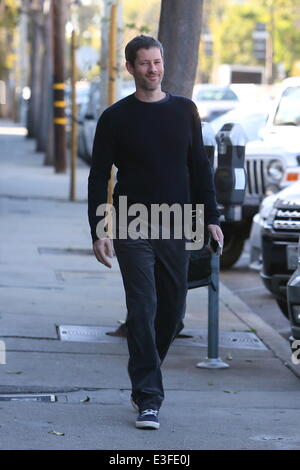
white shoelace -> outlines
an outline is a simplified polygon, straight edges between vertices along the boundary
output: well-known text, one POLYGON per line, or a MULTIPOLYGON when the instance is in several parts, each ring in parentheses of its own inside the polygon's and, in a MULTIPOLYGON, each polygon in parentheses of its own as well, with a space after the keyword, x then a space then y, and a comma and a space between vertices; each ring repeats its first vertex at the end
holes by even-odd
POLYGON ((148 409, 146 410, 145 410, 141 413, 141 417, 144 417, 148 415, 152 415, 157 416, 158 414, 158 410, 148 409))

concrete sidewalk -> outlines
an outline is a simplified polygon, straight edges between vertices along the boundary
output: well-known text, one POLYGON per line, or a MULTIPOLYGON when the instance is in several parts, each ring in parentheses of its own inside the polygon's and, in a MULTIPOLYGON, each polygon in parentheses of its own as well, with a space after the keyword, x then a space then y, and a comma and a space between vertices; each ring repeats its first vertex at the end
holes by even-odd
MULTIPOLYGON (((0 242, 0 339, 6 343, 6 364, 0 365, 0 449, 143 449, 180 450, 203 449, 295 449, 300 447, 298 432, 300 414, 298 404, 300 367, 292 364, 289 345, 281 336, 254 314, 221 283, 220 294, 220 328, 222 344, 220 355, 231 367, 223 370, 197 369, 196 364, 205 359, 207 350, 205 334, 207 323, 207 288, 190 290, 188 295, 185 328, 190 337, 176 339, 163 366, 166 397, 160 413, 161 429, 153 432, 138 430, 134 427, 136 413, 129 403, 130 385, 126 370, 128 357, 126 339, 105 334, 115 331, 127 315, 121 277, 116 259, 111 270, 99 264, 92 255, 86 201, 88 168, 81 162, 78 169, 78 202, 68 202, 69 175, 58 175, 43 165, 43 155, 34 152, 34 142, 25 138, 19 125, 1 122, 0 127, 0 208, 1 221, 0 242), (64 325, 83 325, 97 328, 97 341, 90 341, 86 331, 84 341, 61 341, 57 328, 64 325), (4 394, 54 394, 56 402, 24 400, 4 401, 4 394), (226 344, 226 334, 230 336, 226 344)), ((72 339, 78 339, 78 327, 72 339)))

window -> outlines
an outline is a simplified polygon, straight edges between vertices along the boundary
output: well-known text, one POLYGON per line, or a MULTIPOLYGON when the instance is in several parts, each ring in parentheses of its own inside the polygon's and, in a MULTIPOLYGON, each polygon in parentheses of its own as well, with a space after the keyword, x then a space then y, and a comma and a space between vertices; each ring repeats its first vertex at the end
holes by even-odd
POLYGON ((232 101, 237 101, 238 99, 236 95, 232 90, 228 89, 219 89, 215 88, 217 89, 207 89, 199 90, 198 94, 197 95, 197 100, 200 101, 225 101, 227 100, 232 101))
POLYGON ((278 106, 275 116, 274 121, 274 125, 281 126, 285 125, 289 125, 300 126, 300 87, 288 87, 283 93, 278 106))

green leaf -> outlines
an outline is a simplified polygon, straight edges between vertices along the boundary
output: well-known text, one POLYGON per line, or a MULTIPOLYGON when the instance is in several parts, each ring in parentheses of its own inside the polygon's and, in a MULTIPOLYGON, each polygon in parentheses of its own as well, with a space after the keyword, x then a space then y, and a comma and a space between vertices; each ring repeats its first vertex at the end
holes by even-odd
POLYGON ((50 434, 52 434, 58 436, 64 436, 65 434, 65 433, 53 430, 48 432, 50 434))

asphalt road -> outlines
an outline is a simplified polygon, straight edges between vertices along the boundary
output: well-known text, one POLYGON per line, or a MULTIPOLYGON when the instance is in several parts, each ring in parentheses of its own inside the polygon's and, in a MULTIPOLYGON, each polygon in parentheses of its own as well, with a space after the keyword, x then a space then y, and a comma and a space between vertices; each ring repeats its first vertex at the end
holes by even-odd
POLYGON ((253 312, 260 316, 264 321, 270 325, 286 339, 288 340, 290 333, 290 325, 288 320, 282 313, 273 297, 264 286, 258 271, 254 271, 249 268, 249 244, 246 243, 243 254, 235 265, 230 269, 221 271, 221 282, 249 306, 253 312))

